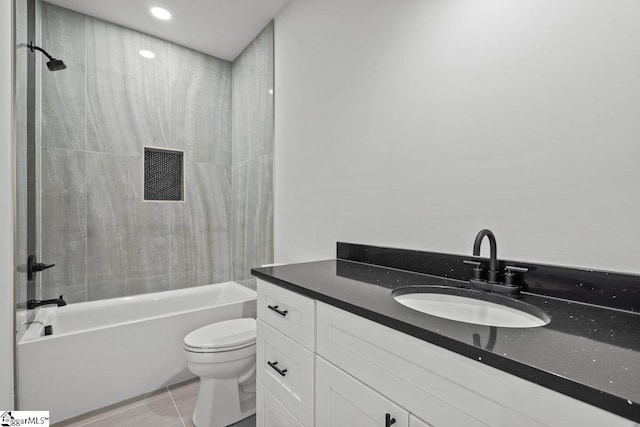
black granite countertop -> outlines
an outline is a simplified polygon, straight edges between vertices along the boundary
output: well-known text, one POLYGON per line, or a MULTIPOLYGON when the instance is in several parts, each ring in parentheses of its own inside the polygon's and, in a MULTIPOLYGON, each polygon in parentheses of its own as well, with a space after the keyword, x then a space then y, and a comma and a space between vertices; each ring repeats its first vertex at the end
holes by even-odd
POLYGON ((517 298, 546 312, 551 319, 549 325, 533 328, 512 328, 481 326, 449 320, 417 312, 402 305, 392 298, 391 292, 398 288, 411 285, 432 285, 462 286, 465 281, 344 259, 322 261, 252 269, 252 274, 261 279, 337 307, 512 374, 634 421, 640 422, 640 313, 528 292, 524 292, 517 298))

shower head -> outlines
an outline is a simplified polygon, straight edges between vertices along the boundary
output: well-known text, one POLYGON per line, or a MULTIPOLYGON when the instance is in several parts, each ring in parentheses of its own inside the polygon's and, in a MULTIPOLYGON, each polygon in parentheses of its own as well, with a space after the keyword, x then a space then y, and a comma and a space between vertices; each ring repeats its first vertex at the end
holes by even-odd
POLYGON ((62 60, 56 59, 54 59, 48 62, 47 61, 47 66, 50 71, 56 71, 66 69, 66 66, 62 60))
POLYGON ((66 69, 66 66, 62 60, 54 58, 50 55, 43 49, 37 46, 30 40, 28 46, 31 51, 37 50, 41 52, 50 60, 47 64, 48 69, 51 71, 56 71, 66 69))

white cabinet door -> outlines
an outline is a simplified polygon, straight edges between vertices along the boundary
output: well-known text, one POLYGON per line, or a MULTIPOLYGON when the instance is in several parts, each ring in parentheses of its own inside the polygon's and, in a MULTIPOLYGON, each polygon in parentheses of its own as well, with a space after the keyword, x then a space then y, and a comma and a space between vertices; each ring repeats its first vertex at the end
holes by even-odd
POLYGON ((258 380, 257 387, 256 427, 305 427, 261 384, 258 380))
POLYGON ((335 367, 320 357, 316 357, 316 427, 409 427, 409 412, 396 405, 354 378, 335 367))
POLYGON ((412 414, 410 414, 409 421, 409 426, 412 427, 433 427, 433 426, 416 417, 412 414))

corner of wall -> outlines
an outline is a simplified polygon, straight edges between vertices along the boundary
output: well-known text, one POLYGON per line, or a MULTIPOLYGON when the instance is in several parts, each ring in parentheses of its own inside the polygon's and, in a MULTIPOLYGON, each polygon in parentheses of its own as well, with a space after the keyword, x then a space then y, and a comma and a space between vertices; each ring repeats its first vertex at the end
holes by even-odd
POLYGON ((0 326, 0 393, 0 409, 11 409, 14 405, 14 386, 13 382, 14 350, 14 309, 13 286, 13 210, 14 206, 13 193, 14 179, 13 152, 14 130, 13 121, 14 43, 13 39, 14 19, 13 1, 0 2, 0 162, 0 200, 12 209, 0 209, 0 326))
POLYGON ((232 165, 233 173, 232 186, 233 202, 233 257, 234 263, 233 280, 255 290, 255 280, 250 273, 250 269, 273 261, 273 77, 273 25, 271 21, 234 61, 232 71, 232 165))

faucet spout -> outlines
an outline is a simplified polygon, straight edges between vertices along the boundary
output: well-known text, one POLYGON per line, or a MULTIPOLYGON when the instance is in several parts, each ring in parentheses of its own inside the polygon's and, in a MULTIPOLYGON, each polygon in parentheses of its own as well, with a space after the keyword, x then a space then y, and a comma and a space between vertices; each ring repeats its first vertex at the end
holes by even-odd
POLYGON ((61 296, 57 299, 41 300, 31 300, 27 301, 27 308, 29 309, 33 309, 41 306, 48 305, 57 305, 58 307, 67 305, 63 298, 63 295, 59 295, 61 296))
POLYGON ((476 236, 473 248, 473 256, 479 256, 482 242, 485 236, 488 238, 490 246, 490 255, 489 276, 488 278, 490 283, 498 283, 498 273, 497 250, 497 244, 495 236, 492 231, 487 229, 483 229, 476 236))

